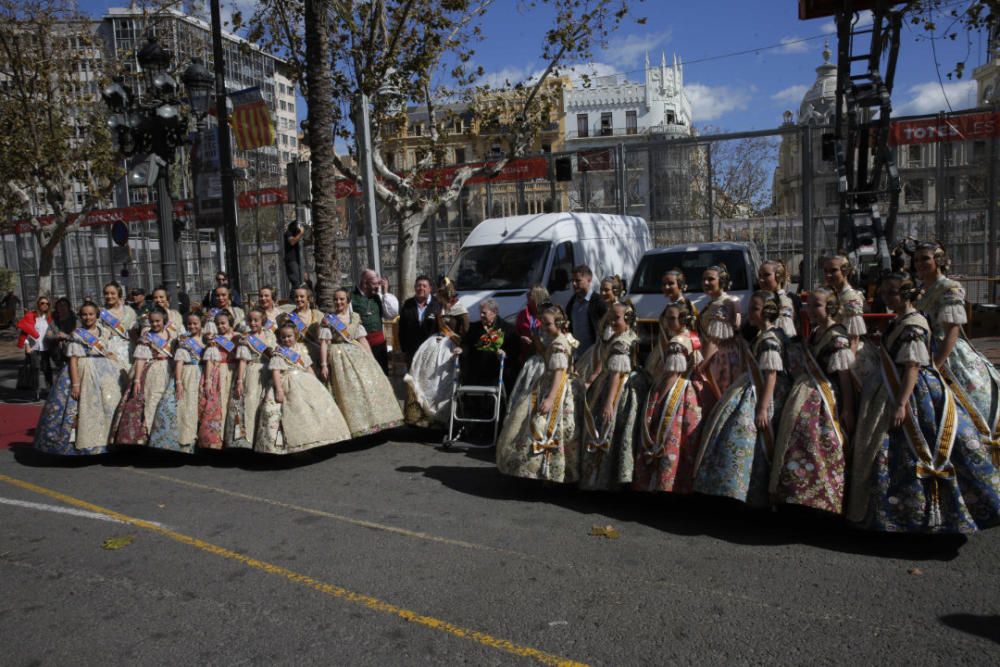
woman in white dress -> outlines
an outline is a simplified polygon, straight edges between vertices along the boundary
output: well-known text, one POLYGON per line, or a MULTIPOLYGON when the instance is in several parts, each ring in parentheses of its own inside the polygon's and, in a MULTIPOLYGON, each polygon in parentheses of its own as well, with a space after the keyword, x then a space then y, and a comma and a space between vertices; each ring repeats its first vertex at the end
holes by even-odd
POLYGON ((469 316, 466 308, 458 302, 457 292, 452 282, 446 276, 436 294, 444 306, 437 318, 438 334, 425 340, 414 355, 409 371, 403 379, 408 389, 404 416, 407 423, 415 426, 430 427, 443 424, 448 420, 453 387, 458 378, 455 356, 460 347, 462 339, 469 329, 469 316))

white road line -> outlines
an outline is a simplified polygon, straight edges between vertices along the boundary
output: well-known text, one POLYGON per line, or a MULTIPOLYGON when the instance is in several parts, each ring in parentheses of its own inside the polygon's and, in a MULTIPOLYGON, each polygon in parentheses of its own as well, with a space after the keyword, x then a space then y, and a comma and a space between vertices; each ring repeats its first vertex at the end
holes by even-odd
MULTIPOLYGON (((75 516, 120 524, 125 523, 116 519, 100 513, 73 508, 47 504, 0 497, 0 505, 8 505, 75 516)), ((150 521, 148 523, 162 527, 162 524, 150 521)))

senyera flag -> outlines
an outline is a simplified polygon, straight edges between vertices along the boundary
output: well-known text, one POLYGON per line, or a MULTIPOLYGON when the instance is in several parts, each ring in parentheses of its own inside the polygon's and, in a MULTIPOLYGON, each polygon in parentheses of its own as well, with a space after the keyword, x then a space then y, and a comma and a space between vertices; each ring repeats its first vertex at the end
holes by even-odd
POLYGON ((271 115, 259 87, 252 87, 230 94, 234 107, 229 121, 236 139, 238 150, 248 150, 273 145, 275 138, 275 130, 271 119, 271 115))

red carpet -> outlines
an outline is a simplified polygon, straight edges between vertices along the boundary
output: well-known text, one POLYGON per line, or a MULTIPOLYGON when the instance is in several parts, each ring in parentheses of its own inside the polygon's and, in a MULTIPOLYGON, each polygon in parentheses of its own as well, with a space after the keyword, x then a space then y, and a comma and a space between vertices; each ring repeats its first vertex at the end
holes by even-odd
POLYGON ((8 449, 14 444, 31 444, 33 437, 33 432, 36 425, 42 408, 41 404, 20 404, 0 403, 0 450, 8 449))

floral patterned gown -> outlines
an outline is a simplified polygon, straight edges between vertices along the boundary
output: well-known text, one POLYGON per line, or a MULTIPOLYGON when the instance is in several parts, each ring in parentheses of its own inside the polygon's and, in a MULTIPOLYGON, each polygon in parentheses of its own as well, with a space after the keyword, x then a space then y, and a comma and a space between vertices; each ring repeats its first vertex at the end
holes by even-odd
MULTIPOLYGON (((993 364, 969 343, 963 331, 941 370, 960 403, 968 411, 984 442, 989 444, 994 465, 1000 466, 1000 373, 993 364)), ((967 321, 965 306, 965 292, 960 283, 941 276, 933 285, 928 288, 917 304, 918 309, 927 315, 932 329, 931 347, 933 352, 940 346, 944 338, 946 325, 964 326, 967 321)))
POLYGON ((650 354, 645 367, 649 388, 643 404, 642 420, 636 446, 632 488, 639 491, 662 491, 688 494, 693 491, 694 469, 701 434, 702 410, 699 398, 704 391, 704 385, 691 375, 691 370, 700 360, 700 354, 694 347, 690 334, 686 331, 669 338, 661 331, 657 347, 650 354), (666 385, 668 373, 680 374, 671 385, 666 385))
POLYGON ((724 292, 708 303, 700 318, 700 335, 716 344, 717 350, 708 363, 706 381, 716 394, 716 398, 721 398, 730 386, 746 369, 737 333, 740 325, 739 303, 724 292))
POLYGON ((172 369, 172 357, 173 337, 167 329, 158 334, 146 329, 142 334, 133 354, 133 360, 144 360, 141 379, 142 395, 132 395, 137 366, 133 364, 128 383, 116 413, 112 428, 111 443, 117 445, 147 445, 152 430, 156 413, 168 387, 172 369))
POLYGON ((804 351, 805 359, 786 400, 777 431, 770 481, 770 491, 773 501, 802 505, 838 514, 842 513, 845 488, 845 452, 850 434, 844 432, 839 422, 840 398, 839 371, 849 371, 855 359, 845 327, 835 324, 827 329, 813 331, 804 351))
POLYGON ((235 353, 236 347, 235 335, 231 333, 225 336, 217 334, 207 337, 209 344, 203 355, 203 360, 216 362, 210 370, 206 364, 203 375, 199 401, 199 420, 197 442, 198 447, 213 449, 220 449, 224 446, 225 426, 231 392, 236 357, 235 353))
POLYGON ((164 394, 157 409, 149 439, 148 445, 153 448, 189 453, 194 453, 198 433, 199 413, 199 403, 202 375, 201 361, 206 348, 201 337, 194 337, 184 334, 175 341, 174 354, 174 363, 181 366, 182 398, 177 400, 175 378, 171 376, 164 394))
POLYGON ((496 447, 496 459, 499 472, 506 475, 564 483, 575 483, 579 478, 579 451, 582 433, 580 418, 583 414, 583 387, 571 374, 572 345, 565 333, 552 338, 542 334, 544 370, 517 402, 511 404, 511 409, 503 425, 496 447), (548 395, 558 371, 562 371, 556 397, 551 411, 545 415, 539 414, 537 408, 548 395))
POLYGON ((454 351, 469 328, 468 312, 464 306, 457 303, 444 310, 438 317, 439 333, 423 342, 414 355, 409 371, 404 378, 407 389, 407 397, 405 407, 405 419, 408 424, 425 427, 447 423, 450 416, 452 390, 458 379, 457 368, 454 351))
POLYGON ((77 358, 80 386, 80 401, 72 400, 70 370, 68 362, 60 373, 41 412, 34 439, 34 448, 45 453, 61 455, 90 455, 106 453, 113 416, 122 394, 122 376, 119 364, 103 355, 109 346, 109 335, 105 329, 96 326, 93 330, 77 329, 66 346, 66 356, 77 358))
POLYGON ((581 466, 580 487, 587 490, 615 490, 632 481, 634 461, 633 447, 639 409, 637 391, 638 373, 633 373, 632 353, 639 337, 631 329, 617 335, 608 326, 595 348, 601 363, 601 371, 587 391, 583 425, 584 435, 583 447, 580 453, 581 466), (614 412, 610 423, 604 423, 602 411, 609 394, 611 379, 616 376, 619 380, 619 387, 613 400, 614 412))
POLYGON ((856 391, 859 395, 862 388, 879 376, 879 352, 875 346, 865 341, 867 330, 863 315, 865 311, 865 298, 863 293, 847 284, 838 294, 840 307, 838 312, 833 318, 835 322, 843 327, 849 338, 859 338, 851 369, 856 391))
POLYGON ((765 506, 769 504, 768 487, 773 447, 773 438, 789 387, 790 382, 784 370, 784 334, 772 326, 760 332, 755 339, 750 350, 744 351, 750 370, 733 383, 714 408, 702 427, 702 442, 696 462, 694 490, 700 493, 734 498, 754 506, 765 506), (777 373, 773 396, 769 410, 771 423, 766 431, 759 431, 755 423, 758 397, 763 388, 765 370, 777 373))
POLYGON ((403 423, 403 415, 389 380, 370 351, 365 348, 358 342, 366 336, 366 332, 357 313, 352 313, 348 322, 333 313, 325 317, 319 337, 328 341, 327 360, 329 371, 328 386, 347 422, 353 439, 398 426, 403 423))
POLYGON ((233 382, 237 379, 238 361, 246 361, 243 385, 243 398, 237 397, 236 392, 232 392, 226 417, 224 441, 227 447, 235 448, 252 449, 259 409, 266 388, 269 383, 268 356, 277 341, 270 331, 263 330, 259 335, 247 334, 241 337, 235 351, 237 363, 233 364, 233 382))
POLYGON ((881 381, 866 387, 854 437, 847 514, 848 519, 866 529, 889 532, 934 533, 969 533, 977 531, 977 525, 960 487, 961 480, 975 474, 969 467, 969 454, 979 453, 980 464, 988 460, 975 428, 957 404, 953 394, 930 363, 928 344, 931 332, 926 319, 916 311, 898 316, 884 335, 880 359, 881 381), (908 363, 919 364, 917 383, 908 402, 906 421, 899 429, 891 426, 897 393, 901 388, 908 363))
POLYGON ((329 391, 310 371, 311 364, 307 346, 298 342, 292 348, 276 347, 268 364, 268 371, 281 371, 281 384, 285 399, 281 404, 275 400, 276 390, 272 383, 268 383, 257 421, 257 433, 254 440, 254 451, 272 454, 288 454, 347 440, 351 437, 348 425, 329 391))

